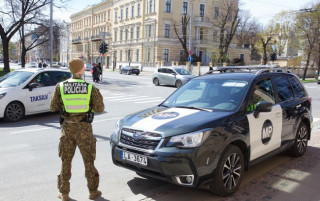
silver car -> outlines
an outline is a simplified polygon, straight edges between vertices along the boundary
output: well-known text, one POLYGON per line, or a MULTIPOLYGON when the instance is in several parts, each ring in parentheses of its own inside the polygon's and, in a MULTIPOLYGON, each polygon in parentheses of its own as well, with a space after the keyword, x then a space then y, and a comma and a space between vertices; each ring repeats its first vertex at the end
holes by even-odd
POLYGON ((158 68, 154 73, 152 77, 153 83, 155 86, 162 85, 172 85, 177 87, 178 88, 193 78, 195 77, 187 70, 183 68, 177 67, 160 67, 162 68, 158 68))

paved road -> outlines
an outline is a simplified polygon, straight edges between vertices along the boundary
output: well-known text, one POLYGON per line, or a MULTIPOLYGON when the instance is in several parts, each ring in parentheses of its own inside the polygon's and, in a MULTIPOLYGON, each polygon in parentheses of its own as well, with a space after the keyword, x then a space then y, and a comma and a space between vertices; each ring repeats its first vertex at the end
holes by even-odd
MULTIPOLYGON (((175 88, 166 86, 156 87, 151 84, 150 74, 143 73, 138 76, 133 75, 129 76, 116 73, 107 72, 102 83, 96 85, 102 92, 106 106, 106 113, 96 116, 93 126, 95 135, 97 139, 97 157, 96 164, 101 176, 100 188, 104 197, 97 200, 109 200, 116 201, 121 200, 136 201, 141 200, 146 201, 155 200, 159 201, 184 200, 267 200, 320 200, 318 188, 320 161, 320 131, 318 126, 314 127, 313 136, 306 155, 298 159, 291 158, 285 155, 278 155, 253 167, 246 175, 240 190, 233 196, 228 198, 219 198, 214 196, 206 190, 183 188, 156 180, 147 180, 140 177, 131 171, 113 165, 110 156, 110 149, 109 140, 116 121, 126 115, 159 103, 175 90, 175 88)), ((45 201, 57 200, 56 177, 60 168, 60 160, 57 155, 60 127, 57 120, 58 114, 47 113, 27 117, 21 122, 9 124, 0 119, 0 200, 20 200, 45 201)), ((73 163, 70 197, 74 200, 85 201, 88 195, 84 173, 83 163, 79 152, 77 151, 73 163)), ((313 113, 318 125, 320 118, 320 95, 316 84, 306 84, 307 89, 313 98, 313 113)), ((92 77, 88 74, 86 78, 89 82, 92 77)))

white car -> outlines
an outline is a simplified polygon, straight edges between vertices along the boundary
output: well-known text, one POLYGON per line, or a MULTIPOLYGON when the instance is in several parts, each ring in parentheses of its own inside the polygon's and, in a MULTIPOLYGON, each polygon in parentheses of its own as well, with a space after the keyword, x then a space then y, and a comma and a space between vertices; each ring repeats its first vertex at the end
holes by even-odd
POLYGON ((50 111, 50 103, 55 87, 57 83, 65 80, 70 78, 73 75, 67 70, 47 68, 43 69, 35 68, 27 68, 25 69, 19 69, 11 72, 1 77, 0 78, 0 118, 4 118, 6 121, 13 122, 21 120, 25 115, 28 115, 50 111))
POLYGON ((30 68, 37 68, 37 64, 33 62, 30 62, 28 66, 30 68))

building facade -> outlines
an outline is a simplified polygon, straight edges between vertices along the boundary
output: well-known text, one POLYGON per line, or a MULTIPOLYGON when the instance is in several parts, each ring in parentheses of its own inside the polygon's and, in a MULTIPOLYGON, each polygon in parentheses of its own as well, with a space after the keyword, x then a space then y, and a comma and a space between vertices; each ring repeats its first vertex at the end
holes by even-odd
POLYGON ((99 52, 99 48, 100 44, 104 41, 109 44, 111 43, 111 37, 110 33, 112 29, 111 16, 112 18, 112 0, 107 0, 98 4, 92 5, 77 13, 71 15, 71 32, 72 42, 71 57, 74 58, 74 57, 81 58, 87 63, 97 63, 101 62, 105 65, 109 66, 111 53, 107 53, 106 55, 101 55, 99 52))
MULTIPOLYGON (((208 65, 212 58, 213 54, 217 53, 219 37, 219 30, 211 25, 212 16, 217 15, 222 11, 218 8, 224 0, 112 0, 108 0, 88 8, 78 13, 71 16, 72 22, 72 27, 73 51, 79 52, 73 56, 80 57, 86 53, 79 54, 81 48, 85 49, 83 38, 93 36, 99 32, 99 29, 94 29, 92 25, 85 26, 85 18, 92 19, 91 17, 111 9, 112 17, 107 20, 110 25, 110 29, 107 29, 111 36, 108 41, 109 47, 108 60, 117 68, 129 64, 133 66, 146 67, 154 67, 164 65, 171 65, 173 61, 185 64, 186 61, 185 52, 177 36, 182 36, 181 25, 181 20, 183 16, 190 16, 193 12, 192 25, 191 50, 195 53, 203 65, 208 65), (176 26, 177 34, 174 28, 176 26), (87 27, 88 31, 84 31, 87 27)), ((236 45, 231 43, 228 56, 229 59, 240 58, 249 64, 250 58, 250 48, 240 48, 236 45)), ((106 28, 105 22, 98 25, 104 28, 106 28)), ((187 32, 187 42, 189 39, 189 26, 187 32)))

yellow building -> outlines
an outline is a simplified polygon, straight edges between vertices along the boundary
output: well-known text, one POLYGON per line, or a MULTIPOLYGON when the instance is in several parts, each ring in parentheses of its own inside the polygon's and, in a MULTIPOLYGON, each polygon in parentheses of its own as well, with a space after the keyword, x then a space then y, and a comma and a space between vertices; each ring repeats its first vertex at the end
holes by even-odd
POLYGON ((84 59, 86 63, 96 63, 101 62, 108 65, 110 62, 110 52, 102 56, 99 52, 99 48, 100 44, 104 41, 109 44, 111 43, 111 37, 110 33, 112 29, 112 4, 113 4, 112 0, 107 0, 98 4, 92 5, 77 13, 71 15, 71 25, 72 47, 71 56, 72 58, 76 57, 84 59))
MULTIPOLYGON (((108 38, 109 50, 108 55, 113 62, 111 65, 118 67, 130 64, 133 66, 153 67, 163 65, 171 65, 172 61, 185 63, 184 50, 174 31, 174 25, 176 25, 178 33, 181 37, 181 18, 185 15, 190 16, 193 7, 191 50, 200 58, 203 65, 207 65, 211 60, 213 52, 217 52, 219 36, 219 29, 213 28, 211 22, 212 16, 217 15, 222 12, 220 8, 222 0, 112 0, 108 0, 101 3, 85 9, 78 13, 71 16, 72 22, 72 30, 73 46, 77 56, 83 56, 84 58, 92 58, 95 63, 97 54, 93 53, 90 57, 91 52, 87 45, 92 43, 92 40, 85 40, 93 35, 98 35, 99 32, 109 32, 112 38, 108 38), (102 16, 104 12, 108 15, 106 20, 98 23, 94 23, 94 16, 102 16), (109 17, 109 11, 112 15, 111 20, 109 17), (85 22, 89 20, 89 24, 85 22)), ((240 48, 231 43, 228 56, 231 61, 234 58, 241 58, 247 63, 249 63, 250 57, 250 49, 240 48)), ((187 32, 187 48, 189 39, 189 26, 187 32)), ((92 45, 94 50, 98 50, 97 43, 92 45)))

